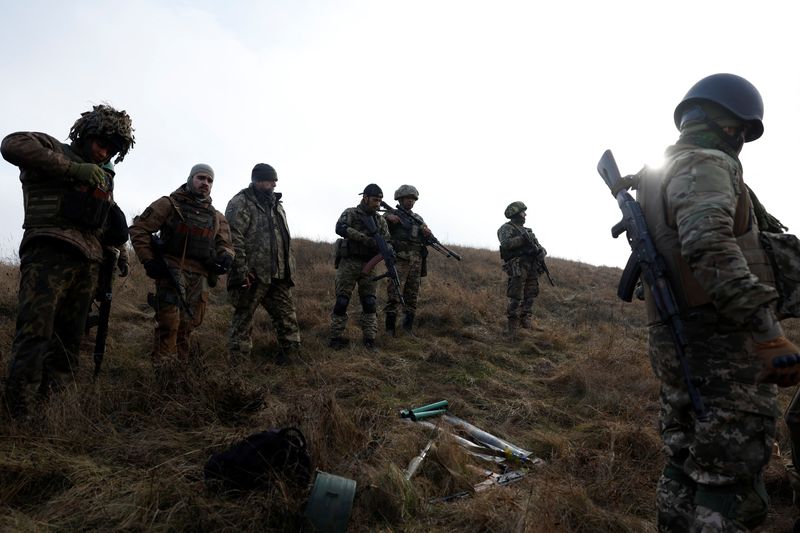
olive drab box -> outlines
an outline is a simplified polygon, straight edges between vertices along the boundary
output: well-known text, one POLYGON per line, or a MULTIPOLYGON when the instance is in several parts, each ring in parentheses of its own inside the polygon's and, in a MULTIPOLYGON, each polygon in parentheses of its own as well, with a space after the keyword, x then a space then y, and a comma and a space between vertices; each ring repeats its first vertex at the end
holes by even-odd
POLYGON ((784 233, 760 232, 761 243, 770 261, 775 277, 775 282, 779 297, 776 308, 776 312, 780 318, 800 317, 800 241, 795 235, 784 233))

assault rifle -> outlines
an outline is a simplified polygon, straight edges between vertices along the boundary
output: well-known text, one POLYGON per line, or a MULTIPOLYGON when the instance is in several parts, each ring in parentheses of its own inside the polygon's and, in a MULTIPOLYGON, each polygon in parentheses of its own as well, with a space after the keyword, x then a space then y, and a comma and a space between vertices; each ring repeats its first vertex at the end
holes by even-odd
POLYGON ((661 321, 669 327, 683 376, 692 405, 698 419, 704 419, 706 415, 704 404, 691 375, 686 357, 686 351, 688 344, 683 323, 679 316, 678 305, 666 274, 667 270, 663 259, 657 251, 647 226, 641 207, 629 193, 611 151, 607 150, 600 159, 597 169, 606 184, 614 195, 623 214, 622 220, 612 227, 612 235, 615 239, 624 232, 632 251, 626 265, 619 284, 617 294, 624 301, 631 302, 636 283, 641 278, 650 290, 655 305, 661 321))
POLYGON ((528 242, 532 248, 533 252, 537 258, 541 253, 541 258, 539 260, 542 270, 546 275, 549 282, 551 286, 555 286, 545 261, 542 247, 536 240, 533 236, 532 232, 526 231, 522 228, 521 232, 528 242))
POLYGON ((87 333, 92 327, 97 326, 93 355, 94 367, 94 379, 100 374, 105 353, 112 299, 113 278, 114 271, 120 252, 117 248, 106 248, 99 273, 98 284, 95 300, 99 301, 98 315, 90 314, 87 319, 86 328, 87 333))
MULTIPOLYGON (((415 225, 421 228, 425 225, 424 221, 417 215, 401 207, 393 208, 385 202, 381 201, 381 206, 388 212, 397 216, 401 219, 401 223, 408 228, 410 228, 415 225)), ((444 245, 432 234, 426 237, 423 233, 422 239, 425 246, 429 246, 438 252, 448 257, 452 257, 459 261, 463 258, 457 253, 451 250, 444 245)))
POLYGON ((170 284, 175 290, 178 297, 178 308, 185 311, 190 318, 194 318, 193 313, 186 299, 185 289, 181 284, 174 270, 172 269, 164 256, 163 250, 165 245, 162 239, 155 234, 151 234, 151 247, 154 253, 154 259, 161 263, 168 275, 167 278, 170 284))
POLYGON ((362 216, 362 221, 366 228, 368 233, 373 239, 380 252, 367 262, 362 269, 362 273, 366 274, 370 272, 380 261, 384 261, 386 268, 386 273, 373 277, 374 282, 375 281, 388 277, 395 288, 398 299, 402 306, 406 306, 402 295, 400 279, 395 264, 395 255, 380 233, 373 217, 369 215, 362 216))

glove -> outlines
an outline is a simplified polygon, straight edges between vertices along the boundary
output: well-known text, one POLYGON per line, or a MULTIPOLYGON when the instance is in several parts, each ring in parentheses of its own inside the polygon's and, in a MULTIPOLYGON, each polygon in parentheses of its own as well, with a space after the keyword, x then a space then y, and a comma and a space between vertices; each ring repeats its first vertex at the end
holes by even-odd
POLYGON ((117 265, 119 272, 119 277, 127 277, 129 273, 129 268, 128 259, 124 255, 120 255, 117 261, 117 265))
POLYGON ((227 254, 221 254, 209 265, 209 269, 213 274, 220 275, 226 274, 230 269, 232 265, 233 261, 233 257, 227 254))
POLYGON ((168 269, 164 262, 154 259, 150 259, 143 263, 147 276, 151 278, 156 280, 161 279, 168 277, 169 273, 168 269))
POLYGON ((106 174, 104 170, 97 165, 90 163, 79 163, 71 162, 69 168, 67 169, 66 176, 75 181, 94 187, 101 187, 105 185, 106 174))
POLYGON ((761 359, 763 367, 756 380, 760 383, 774 383, 781 387, 787 387, 800 384, 800 349, 782 335, 762 342, 755 342, 755 353, 761 359))

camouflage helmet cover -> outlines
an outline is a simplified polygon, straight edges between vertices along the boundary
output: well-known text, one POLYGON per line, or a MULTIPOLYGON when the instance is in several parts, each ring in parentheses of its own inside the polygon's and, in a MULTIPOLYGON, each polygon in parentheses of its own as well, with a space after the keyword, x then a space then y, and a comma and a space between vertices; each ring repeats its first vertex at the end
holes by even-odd
POLYGON ((419 195, 418 191, 414 186, 410 185, 402 185, 394 192, 394 199, 398 200, 401 198, 410 196, 417 200, 419 199, 419 195))
POLYGON ((118 111, 109 105, 94 105, 92 110, 82 113, 80 118, 74 123, 69 132, 69 140, 78 141, 90 136, 95 136, 110 140, 118 150, 118 155, 113 162, 120 163, 135 143, 131 118, 124 110, 118 111))
POLYGON ((506 218, 510 219, 527 210, 526 206, 523 202, 519 201, 515 201, 508 205, 505 210, 504 214, 506 218))

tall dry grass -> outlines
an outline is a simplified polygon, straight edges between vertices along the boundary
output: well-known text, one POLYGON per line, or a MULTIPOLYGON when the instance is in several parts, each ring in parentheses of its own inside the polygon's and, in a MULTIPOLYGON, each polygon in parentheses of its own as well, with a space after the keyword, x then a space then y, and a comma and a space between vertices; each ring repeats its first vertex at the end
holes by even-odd
MULTIPOLYGON (((248 434, 271 427, 296 425, 306 434, 315 467, 359 482, 349 531, 654 531, 653 490, 662 465, 657 430, 657 384, 650 374, 642 305, 620 303, 614 295, 620 270, 557 259, 548 260, 557 287, 545 283, 534 307, 537 328, 512 341, 504 336, 505 280, 496 251, 457 248, 465 259, 459 263, 432 253, 418 312, 417 337, 379 338, 381 352, 373 355, 356 344, 337 353, 327 348, 329 314, 334 299, 331 244, 297 240, 296 299, 304 346, 296 363, 285 368, 273 364, 278 346, 267 313, 258 311, 253 359, 234 371, 225 364, 225 342, 230 312, 223 285, 214 289, 204 325, 195 333, 192 351, 196 364, 181 388, 165 389, 154 380, 149 360, 153 322, 145 297, 152 284, 135 264, 129 278, 117 283, 105 369, 99 380, 92 382, 87 355, 73 385, 39 409, 34 424, 20 426, 3 414, 0 421, 0 530, 297 531, 307 490, 276 484, 268 490, 234 494, 216 494, 205 487, 201 469, 209 456, 248 434), (403 479, 401 472, 431 437, 430 430, 400 422, 398 410, 448 398, 451 413, 529 450, 547 461, 518 483, 447 503, 430 503, 433 499, 467 489, 481 478, 466 466, 474 462, 447 436, 439 438, 411 484, 403 479)), ((7 355, 14 329, 17 274, 14 266, 0 265, 0 340, 7 355)), ((788 529, 792 516, 790 494, 778 459, 771 464, 767 478, 774 505, 766 531, 788 529)), ((800 339, 800 327, 790 322, 788 334, 800 339)), ((348 336, 360 339, 354 319, 348 336)), ((780 442, 785 448, 787 435, 781 427, 780 442)))

